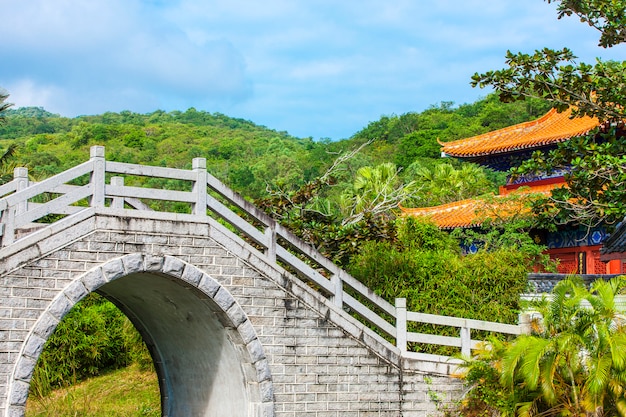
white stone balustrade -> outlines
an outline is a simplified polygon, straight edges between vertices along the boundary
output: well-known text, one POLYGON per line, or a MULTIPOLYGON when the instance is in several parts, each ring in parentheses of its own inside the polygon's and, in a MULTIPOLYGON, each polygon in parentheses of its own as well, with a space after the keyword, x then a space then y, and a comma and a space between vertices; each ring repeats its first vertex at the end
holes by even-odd
POLYGON ((471 331, 476 330, 517 335, 528 331, 528 324, 512 325, 406 311, 406 300, 400 299, 393 305, 377 295, 290 232, 265 213, 208 173, 205 158, 194 158, 191 170, 177 169, 106 161, 104 146, 93 146, 90 160, 38 183, 30 183, 26 168, 16 168, 13 182, 0 186, 0 233, 2 248, 12 245, 24 230, 42 230, 57 224, 69 224, 83 218, 90 210, 124 217, 139 212, 164 220, 214 216, 229 226, 214 221, 211 226, 222 228, 226 232, 233 230, 246 241, 254 243, 270 263, 278 261, 300 278, 312 284, 337 307, 356 314, 394 340, 402 356, 416 356, 406 348, 409 343, 423 343, 457 347, 467 356, 480 341, 471 339, 471 331), (159 189, 126 185, 124 177, 145 177, 188 182, 190 191, 159 189), (409 321, 459 328, 459 337, 454 337, 406 332, 409 321), (189 205, 189 213, 156 212, 149 205, 148 200, 189 205), (364 300, 392 319, 391 323, 356 298, 364 300), (34 223, 49 215, 57 215, 60 219, 52 223, 34 223), (89 181, 83 185, 75 185, 88 175, 89 181), (279 239, 288 243, 288 247, 280 246, 279 239), (251 219, 246 221, 240 214, 251 219))

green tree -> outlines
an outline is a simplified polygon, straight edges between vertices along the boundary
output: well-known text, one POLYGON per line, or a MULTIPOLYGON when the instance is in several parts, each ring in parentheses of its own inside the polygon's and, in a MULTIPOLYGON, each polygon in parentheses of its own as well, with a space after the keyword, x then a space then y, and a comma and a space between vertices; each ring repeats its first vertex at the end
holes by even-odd
POLYGON ((599 45, 603 47, 610 47, 626 41, 626 2, 619 0, 605 1, 607 0, 548 0, 549 3, 552 2, 558 3, 559 17, 575 15, 579 17, 582 22, 585 22, 601 32, 599 45))
MULTIPOLYGON (((550 199, 538 202, 537 211, 548 217, 549 221, 572 222, 593 226, 601 222, 611 223, 622 219, 626 213, 626 201, 623 190, 626 183, 626 137, 622 124, 626 116, 626 62, 596 60, 595 64, 577 63, 575 55, 570 49, 554 50, 546 48, 532 54, 507 52, 506 58, 507 68, 473 75, 472 86, 493 86, 503 102, 511 102, 532 97, 541 98, 549 102, 559 111, 571 108, 574 116, 588 116, 597 117, 603 125, 584 137, 564 142, 553 152, 547 154, 535 153, 533 158, 513 172, 516 174, 550 172, 567 169, 566 180, 570 189, 557 191, 550 199)), ((573 15, 600 31, 599 46, 609 47, 625 42, 626 0, 545 0, 558 5, 558 18, 573 15)))
POLYGON ((441 153, 441 146, 437 141, 437 137, 440 132, 433 129, 428 129, 426 130, 419 130, 404 136, 398 145, 398 151, 395 158, 396 162, 401 166, 407 167, 418 158, 438 158, 441 153))
POLYGON ((6 91, 1 88, 0 89, 0 123, 2 123, 5 121, 5 117, 4 113, 14 104, 6 102, 7 98, 8 99, 9 95, 6 91))

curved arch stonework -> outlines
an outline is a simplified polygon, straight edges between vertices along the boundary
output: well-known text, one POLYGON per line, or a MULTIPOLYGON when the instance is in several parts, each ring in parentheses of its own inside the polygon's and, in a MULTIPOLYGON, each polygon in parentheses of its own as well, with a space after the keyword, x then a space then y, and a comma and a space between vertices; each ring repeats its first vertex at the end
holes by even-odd
POLYGON ((113 301, 133 322, 149 345, 159 377, 164 416, 193 415, 225 415, 255 417, 274 415, 274 393, 271 373, 264 349, 247 315, 226 288, 200 269, 173 256, 158 256, 139 253, 133 253, 110 260, 76 278, 57 295, 41 315, 26 338, 14 368, 8 389, 7 417, 23 417, 31 378, 38 358, 46 341, 54 331, 58 323, 73 306, 91 292, 97 291, 113 301), (185 355, 178 349, 185 346, 185 355))

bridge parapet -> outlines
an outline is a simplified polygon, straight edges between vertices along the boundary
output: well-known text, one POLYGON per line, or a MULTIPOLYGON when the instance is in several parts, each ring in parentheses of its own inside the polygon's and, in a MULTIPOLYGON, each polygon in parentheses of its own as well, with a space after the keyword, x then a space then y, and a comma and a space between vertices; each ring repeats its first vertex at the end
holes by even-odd
MULTIPOLYGON (((392 340, 399 355, 408 359, 421 359, 423 355, 407 351, 407 343, 426 343, 460 348, 462 353, 468 355, 481 341, 472 339, 472 329, 518 335, 528 331, 527 317, 521 317, 521 325, 510 325, 406 311, 406 300, 398 299, 394 305, 382 298, 333 263, 262 211, 207 172, 205 158, 195 158, 189 170, 123 163, 105 160, 105 147, 93 146, 89 161, 38 183, 30 183, 25 168, 17 168, 14 181, 0 186, 0 230, 1 246, 9 250, 19 250, 21 240, 28 239, 33 241, 51 229, 67 227, 94 212, 125 217, 157 218, 164 220, 202 219, 225 233, 236 233, 248 250, 255 251, 269 263, 278 263, 285 269, 316 289, 340 310, 348 311, 372 327, 378 329, 381 343, 392 340), (416 322, 455 327, 459 329, 459 337, 447 337, 406 331, 408 322, 416 322), (156 178, 172 184, 171 189, 152 187, 156 178)), ((450 364, 450 358, 441 358, 450 364)))

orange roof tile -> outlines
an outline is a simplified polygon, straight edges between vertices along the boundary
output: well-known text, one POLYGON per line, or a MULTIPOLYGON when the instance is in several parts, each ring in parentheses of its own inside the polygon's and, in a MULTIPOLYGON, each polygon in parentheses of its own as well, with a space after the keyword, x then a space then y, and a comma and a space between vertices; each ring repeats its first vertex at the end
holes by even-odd
POLYGON ((554 184, 548 184, 536 187, 523 187, 517 190, 507 191, 500 195, 493 196, 492 200, 477 198, 463 200, 433 207, 413 208, 399 207, 404 215, 418 217, 429 218, 442 229, 466 228, 480 226, 485 219, 494 217, 507 218, 527 210, 524 199, 517 200, 503 199, 502 197, 514 194, 521 196, 527 196, 531 194, 541 194, 548 195, 552 189, 566 185, 564 182, 554 184))
POLYGON ((555 188, 566 187, 566 184, 564 180, 550 183, 538 184, 523 184, 518 188, 511 190, 504 187, 500 187, 499 195, 507 195, 516 192, 527 193, 525 194, 534 193, 539 193, 547 195, 555 188))
POLYGON ((580 136, 599 126, 600 122, 596 118, 584 117, 571 118, 571 109, 559 113, 553 108, 547 114, 536 120, 519 124, 473 137, 450 142, 442 143, 442 152, 449 156, 458 157, 473 157, 510 152, 518 150, 539 147, 564 141, 570 138, 580 136))
POLYGON ((404 215, 419 217, 428 218, 435 222, 439 228, 444 229, 465 228, 479 225, 480 223, 476 214, 479 204, 479 199, 467 199, 438 206, 421 208, 410 208, 400 207, 404 215))

